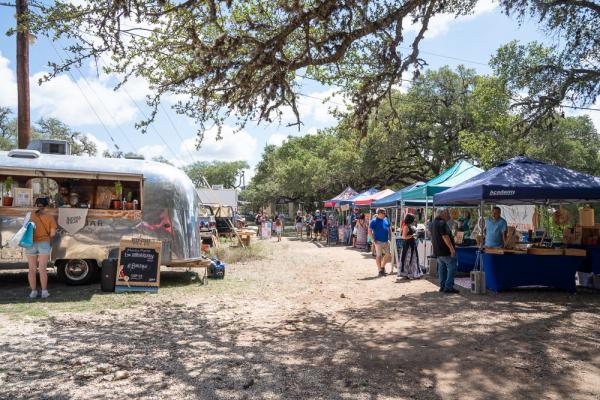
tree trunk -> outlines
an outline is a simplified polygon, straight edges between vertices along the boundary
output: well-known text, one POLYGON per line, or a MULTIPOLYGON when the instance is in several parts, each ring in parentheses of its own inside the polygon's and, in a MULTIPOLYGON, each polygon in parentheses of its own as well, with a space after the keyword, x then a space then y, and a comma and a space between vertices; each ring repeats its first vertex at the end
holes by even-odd
POLYGON ((27 147, 31 139, 30 118, 30 102, 29 79, 29 27, 28 0, 16 0, 17 20, 17 47, 16 51, 17 65, 18 111, 18 148, 23 149, 27 147))

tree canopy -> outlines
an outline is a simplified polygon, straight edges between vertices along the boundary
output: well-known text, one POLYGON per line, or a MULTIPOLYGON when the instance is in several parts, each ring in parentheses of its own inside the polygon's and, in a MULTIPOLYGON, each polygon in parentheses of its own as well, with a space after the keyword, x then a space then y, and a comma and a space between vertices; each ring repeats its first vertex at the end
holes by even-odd
MULTIPOLYGON (((370 115, 393 91, 410 69, 417 76, 426 64, 418 49, 433 16, 442 13, 458 16, 471 13, 478 0, 274 0, 195 0, 179 1, 157 0, 103 1, 33 0, 31 18, 23 18, 35 34, 67 39, 70 57, 61 64, 54 64, 50 77, 91 58, 100 62, 108 72, 116 72, 123 82, 134 75, 148 79, 152 93, 147 101, 154 111, 148 120, 139 122, 143 130, 153 118, 163 95, 174 94, 183 99, 174 106, 177 112, 195 118, 201 134, 206 126, 221 125, 231 115, 239 118, 241 127, 248 121, 271 121, 280 117, 283 110, 289 107, 295 114, 300 125, 297 103, 300 89, 297 78, 306 76, 327 85, 337 85, 352 103, 353 123, 363 136, 367 131, 370 115)), ((537 121, 539 112, 546 116, 566 97, 586 105, 598 95, 599 16, 597 3, 585 0, 571 1, 500 0, 499 4, 507 14, 521 20, 532 18, 562 45, 554 48, 543 57, 543 62, 527 70, 528 81, 541 83, 530 87, 530 103, 523 103, 525 113, 537 121), (560 78, 552 85, 545 85, 554 74, 560 78)), ((498 70, 508 71, 520 61, 505 55, 497 60, 498 70)))
POLYGON ((394 92, 390 98, 391 103, 384 103, 368 121, 368 135, 363 139, 348 115, 336 127, 303 137, 291 137, 279 147, 267 146, 256 168, 256 174, 243 196, 257 207, 286 196, 308 205, 333 197, 349 185, 358 190, 374 187, 399 189, 419 180, 425 181, 435 176, 459 160, 466 159, 487 169, 501 161, 517 155, 524 155, 596 175, 600 174, 600 138, 589 117, 570 117, 554 116, 555 123, 523 131, 518 123, 520 117, 511 110, 510 101, 514 94, 505 80, 499 77, 478 75, 472 70, 459 66, 455 70, 445 67, 423 73, 406 93, 394 92))
POLYGON ((188 175, 196 187, 201 187, 205 186, 204 179, 210 185, 218 185, 222 184, 226 188, 236 188, 240 187, 240 177, 244 169, 248 169, 250 165, 245 161, 235 161, 231 162, 217 161, 210 162, 198 161, 184 168, 184 170, 188 175))
MULTIPOLYGON (((65 140, 71 146, 71 154, 76 155, 82 155, 95 156, 97 153, 97 145, 87 136, 78 131, 73 129, 61 121, 55 118, 40 118, 32 127, 32 139, 48 139, 65 140)), ((16 119, 12 117, 12 111, 6 107, 0 107, 0 150, 9 150, 17 148, 17 126, 16 119)))

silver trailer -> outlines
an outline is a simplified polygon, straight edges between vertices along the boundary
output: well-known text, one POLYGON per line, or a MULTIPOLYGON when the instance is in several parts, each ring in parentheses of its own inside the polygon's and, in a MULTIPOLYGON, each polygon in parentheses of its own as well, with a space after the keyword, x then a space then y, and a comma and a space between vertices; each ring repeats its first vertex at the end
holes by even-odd
MULTIPOLYGON (((199 197, 189 177, 181 170, 164 163, 131 159, 113 159, 63 155, 51 155, 29 150, 21 150, 9 152, 0 152, 0 176, 3 194, 6 177, 12 177, 14 188, 30 188, 34 197, 37 192, 55 197, 60 186, 69 185, 72 191, 80 191, 81 208, 88 207, 85 225, 72 235, 59 225, 57 235, 52 244, 51 261, 57 269, 57 275, 69 284, 86 284, 94 279, 103 260, 117 257, 120 239, 124 236, 141 235, 161 240, 163 244, 162 262, 165 266, 172 262, 189 260, 200 257, 200 241, 198 221, 199 197), (138 210, 109 209, 106 198, 116 182, 120 182, 124 189, 123 196, 131 191, 139 206, 138 210)), ((22 225, 27 211, 33 211, 31 207, 4 207, 0 208, 0 239, 2 244, 6 243, 22 225)), ((13 249, 3 246, 0 252, 0 268, 25 268, 26 258, 22 248, 13 249)), ((57 218, 61 208, 48 208, 47 212, 57 218)))

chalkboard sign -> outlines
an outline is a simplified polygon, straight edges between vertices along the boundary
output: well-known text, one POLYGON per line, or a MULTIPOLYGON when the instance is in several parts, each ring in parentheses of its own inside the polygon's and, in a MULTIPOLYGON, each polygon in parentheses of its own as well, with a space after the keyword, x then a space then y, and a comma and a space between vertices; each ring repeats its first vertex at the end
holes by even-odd
POLYGON ((328 243, 331 244, 337 244, 338 240, 338 231, 337 227, 333 226, 334 227, 330 226, 328 228, 328 243))
POLYGON ((157 292, 160 285, 160 273, 162 242, 153 239, 145 238, 125 238, 121 240, 117 270, 115 288, 115 292, 136 291, 144 291, 157 292))

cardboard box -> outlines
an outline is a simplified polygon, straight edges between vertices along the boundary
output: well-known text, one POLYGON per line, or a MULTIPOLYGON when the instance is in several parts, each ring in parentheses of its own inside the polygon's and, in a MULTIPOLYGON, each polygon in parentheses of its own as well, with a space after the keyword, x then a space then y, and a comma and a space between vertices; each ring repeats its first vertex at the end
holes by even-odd
POLYGON ((428 272, 430 276, 436 277, 438 276, 437 259, 438 258, 430 257, 429 260, 429 270, 428 272))
POLYGON ((471 289, 471 293, 478 294, 486 294, 486 287, 485 272, 481 271, 470 271, 471 289))
POLYGON ((584 287, 593 287, 593 275, 592 273, 577 271, 577 285, 584 287))

